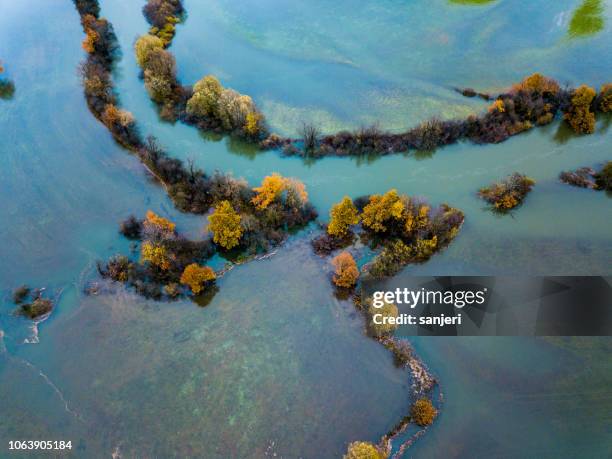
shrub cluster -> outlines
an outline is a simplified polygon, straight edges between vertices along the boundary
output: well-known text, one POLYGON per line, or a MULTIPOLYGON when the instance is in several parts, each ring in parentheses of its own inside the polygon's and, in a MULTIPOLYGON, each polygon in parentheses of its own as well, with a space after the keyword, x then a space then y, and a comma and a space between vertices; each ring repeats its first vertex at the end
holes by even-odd
POLYGON ((31 319, 35 319, 50 313, 53 308, 53 304, 52 301, 42 296, 42 290, 38 289, 31 290, 28 286, 24 285, 17 288, 13 293, 13 302, 19 306, 17 313, 31 319))
POLYGON ((502 212, 507 212, 522 203, 526 196, 532 189, 536 181, 522 174, 514 173, 502 182, 494 183, 487 187, 481 188, 478 193, 480 197, 489 203, 496 210, 502 212))
MULTIPOLYGON (((285 154, 313 157, 377 154, 382 155, 412 150, 428 151, 463 140, 469 140, 478 144, 502 142, 512 136, 535 127, 551 123, 560 111, 565 113, 565 119, 577 133, 591 133, 594 126, 596 110, 603 112, 609 111, 612 106, 612 84, 604 85, 596 101, 594 91, 584 85, 577 89, 562 89, 556 81, 536 73, 511 87, 509 91, 497 97, 486 112, 478 116, 473 115, 463 120, 447 120, 432 119, 402 133, 395 134, 382 131, 375 126, 323 136, 317 136, 317 130, 313 128, 301 130, 302 140, 285 139, 273 133, 259 144, 263 149, 282 148, 285 154)), ((466 89, 465 96, 474 96, 477 92, 466 89)), ((483 99, 490 100, 490 96, 482 94, 483 99)))
POLYGON ((99 271, 102 276, 125 283, 135 288, 139 294, 152 298, 175 297, 186 292, 180 285, 188 286, 193 294, 199 295, 213 285, 216 275, 210 268, 200 264, 218 251, 232 250, 242 254, 251 255, 281 243, 290 231, 305 225, 316 217, 316 213, 308 201, 302 184, 298 181, 282 178, 284 189, 266 201, 265 207, 256 205, 258 196, 265 192, 267 177, 261 187, 250 189, 244 182, 217 174, 210 179, 199 173, 198 178, 204 198, 202 205, 208 209, 208 202, 215 208, 208 218, 209 224, 207 228, 212 234, 212 238, 201 241, 191 241, 177 235, 174 223, 150 211, 142 222, 131 216, 120 224, 120 232, 128 238, 141 241, 139 262, 122 255, 113 256, 105 265, 99 264, 99 271))
POLYGON ((594 169, 587 167, 580 168, 574 171, 569 171, 561 172, 559 176, 561 181, 570 185, 598 190, 612 191, 612 161, 608 161, 598 173, 594 169))
POLYGON ((164 42, 164 46, 169 46, 175 34, 175 25, 180 22, 184 11, 182 4, 180 0, 148 0, 146 5, 143 8, 143 13, 148 22, 151 24, 150 34, 158 37, 164 42))
POLYGON ((382 247, 381 251, 367 270, 373 276, 379 278, 393 275, 401 270, 406 264, 426 261, 435 253, 448 245, 457 234, 464 219, 463 212, 444 204, 433 210, 428 204, 405 195, 400 195, 393 189, 382 195, 375 195, 357 199, 353 202, 346 196, 341 202, 333 206, 330 212, 330 222, 325 235, 315 238, 312 243, 316 253, 327 254, 352 242, 353 238, 353 227, 360 222, 361 238, 375 248, 382 247))
POLYGON ((175 24, 179 22, 184 10, 180 0, 149 0, 142 10, 151 27, 148 34, 142 36, 135 42, 135 50, 138 63, 142 69, 145 85, 152 99, 160 105, 162 118, 172 120, 180 119, 203 130, 213 130, 256 141, 260 141, 266 134, 265 119, 250 97, 222 86, 218 79, 211 75, 204 77, 191 88, 179 84, 176 75, 176 63, 173 55, 165 49, 170 44, 175 33, 175 24))
POLYGON ((137 39, 134 46, 136 53, 137 61, 143 72, 145 86, 152 100, 159 104, 162 108, 161 113, 165 118, 172 119, 176 118, 178 111, 178 106, 183 98, 183 87, 178 83, 176 75, 176 63, 173 55, 165 49, 166 43, 156 35, 146 34, 137 39))
POLYGON ((232 89, 224 88, 215 76, 208 75, 197 82, 193 87, 191 97, 187 100, 185 121, 198 126, 202 129, 216 129, 235 134, 241 137, 259 140, 265 130, 264 117, 258 110, 250 96, 240 94, 232 89))
POLYGON ((98 270, 102 276, 135 288, 138 293, 150 298, 159 299, 163 297, 173 298, 191 291, 195 296, 214 286, 215 274, 211 268, 199 265, 214 254, 214 245, 211 240, 191 241, 176 234, 175 224, 149 210, 145 219, 135 224, 136 218, 132 216, 122 223, 121 229, 138 227, 138 231, 129 232, 130 236, 141 241, 139 260, 134 260, 122 255, 113 256, 104 264, 98 263, 98 270))

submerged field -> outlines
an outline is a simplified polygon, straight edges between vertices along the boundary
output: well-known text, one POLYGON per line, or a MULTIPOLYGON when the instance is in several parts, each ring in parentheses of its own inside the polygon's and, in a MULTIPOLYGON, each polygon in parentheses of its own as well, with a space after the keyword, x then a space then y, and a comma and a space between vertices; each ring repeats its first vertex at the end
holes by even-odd
MULTIPOLYGON (((115 286, 94 297, 83 294, 87 282, 96 278, 95 261, 130 249, 116 229, 120 219, 151 209, 175 221, 181 232, 200 238, 205 218, 179 213, 163 191, 88 112, 76 68, 83 57, 80 21, 71 1, 28 0, 4 5, 0 21, 0 57, 17 89, 11 100, 0 100, 0 233, 3 243, 0 261, 0 444, 28 438, 72 440, 78 457, 108 457, 115 449, 125 456, 169 457, 341 457, 350 440, 376 441, 406 414, 410 399, 408 371, 394 368, 390 354, 362 333, 363 322, 350 301, 336 300, 327 277, 327 261, 314 255, 308 242, 315 226, 293 235, 274 257, 235 268, 219 281, 220 291, 205 308, 188 301, 168 303, 148 301, 115 286), (46 287, 58 304, 50 318, 34 329, 30 321, 13 315, 10 291, 22 283, 46 287)), ((172 44, 181 79, 188 84, 211 72, 230 86, 253 97, 277 132, 292 136, 302 121, 316 121, 326 133, 374 122, 397 131, 434 116, 453 118, 486 110, 486 101, 463 98, 452 89, 457 86, 496 92, 537 70, 572 86, 584 83, 597 87, 610 80, 611 2, 566 0, 544 5, 528 1, 369 1, 355 9, 353 2, 320 0, 292 5, 277 1, 186 0, 188 16, 172 44)), ((595 134, 577 138, 560 121, 496 145, 455 145, 430 154, 413 153, 380 158, 330 158, 309 162, 270 151, 263 153, 230 138, 208 138, 189 126, 161 122, 143 86, 131 47, 136 37, 148 30, 138 1, 102 0, 102 14, 113 23, 123 54, 115 74, 122 106, 137 116, 145 135, 155 134, 175 158, 191 158, 204 169, 230 172, 254 185, 273 171, 302 179, 322 218, 344 194, 355 197, 392 188, 436 203, 447 202, 465 211, 466 222, 452 245, 425 264, 409 266, 398 276, 475 274, 610 275, 612 263, 611 200, 607 195, 560 184, 558 172, 612 160, 610 119, 600 119, 595 134), (500 217, 484 210, 475 190, 517 170, 536 179, 536 188, 516 214, 500 217)), ((409 451, 413 457, 606 457, 612 446, 609 429, 612 400, 611 339, 605 338, 560 339, 415 337, 412 343, 440 382, 446 398, 439 421, 409 451)))

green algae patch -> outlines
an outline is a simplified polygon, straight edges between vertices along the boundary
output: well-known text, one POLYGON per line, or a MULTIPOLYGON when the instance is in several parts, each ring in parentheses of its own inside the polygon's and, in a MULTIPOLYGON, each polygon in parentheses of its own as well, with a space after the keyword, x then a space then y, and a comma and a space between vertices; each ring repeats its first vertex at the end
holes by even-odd
POLYGON ((603 7, 601 0, 584 0, 583 2, 574 12, 569 25, 569 33, 570 37, 583 37, 592 35, 598 33, 604 28, 603 7))

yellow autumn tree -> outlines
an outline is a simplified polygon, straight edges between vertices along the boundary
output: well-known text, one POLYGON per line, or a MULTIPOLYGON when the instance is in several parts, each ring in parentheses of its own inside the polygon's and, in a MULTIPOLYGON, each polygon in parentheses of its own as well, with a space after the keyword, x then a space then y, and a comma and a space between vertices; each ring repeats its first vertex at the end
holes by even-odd
POLYGON ((235 211, 230 202, 225 200, 218 203, 213 214, 208 217, 210 231, 213 233, 213 241, 226 249, 232 249, 238 245, 243 232, 241 225, 241 216, 235 211))
POLYGON ((594 132, 595 128, 595 115, 590 108, 592 102, 596 95, 596 91, 592 88, 585 85, 581 85, 572 93, 570 109, 564 114, 564 117, 577 134, 590 134, 594 132))
POLYGON ((211 116, 218 117, 219 105, 219 100, 224 88, 216 77, 209 75, 203 78, 196 83, 193 88, 193 96, 188 100, 186 109, 189 114, 200 116, 211 116))
POLYGON ((148 34, 145 34, 138 38, 134 46, 135 48, 137 62, 140 67, 143 68, 145 67, 150 56, 154 50, 160 49, 164 49, 164 43, 159 37, 148 34))
POLYGON ((376 232, 383 232, 387 230, 386 223, 391 219, 401 219, 404 211, 404 205, 396 189, 392 189, 383 195, 372 195, 368 203, 364 208, 361 218, 364 226, 376 232))
POLYGON ((349 444, 347 452, 343 457, 343 459, 386 459, 387 455, 374 445, 372 443, 356 441, 349 444))
POLYGON ((356 262, 350 253, 345 251, 336 256, 332 261, 335 268, 335 273, 333 279, 335 285, 345 288, 352 288, 356 283, 359 277, 359 271, 356 262))
POLYGON ((166 249, 163 245, 154 243, 150 241, 147 241, 142 244, 141 249, 141 263, 148 262, 164 271, 170 269, 170 260, 166 249))
POLYGON ((429 216, 430 208, 428 205, 424 204, 414 205, 408 198, 406 203, 404 204, 406 208, 405 223, 405 231, 409 234, 415 231, 424 230, 429 226, 430 222, 429 216))
POLYGON ((331 236, 342 237, 346 235, 349 231, 351 226, 359 223, 359 216, 358 211, 350 197, 344 196, 341 202, 338 203, 333 206, 330 211, 330 222, 328 226, 327 231, 331 236))
POLYGON ((192 263, 185 268, 181 276, 180 281, 183 284, 189 286, 192 292, 197 295, 202 291, 204 286, 206 283, 216 279, 216 275, 212 268, 205 266, 201 266, 196 263, 192 263))
POLYGON ((512 90, 517 91, 534 91, 542 94, 545 93, 557 94, 560 89, 559 84, 554 80, 539 73, 535 73, 523 79, 520 83, 513 85, 512 90))

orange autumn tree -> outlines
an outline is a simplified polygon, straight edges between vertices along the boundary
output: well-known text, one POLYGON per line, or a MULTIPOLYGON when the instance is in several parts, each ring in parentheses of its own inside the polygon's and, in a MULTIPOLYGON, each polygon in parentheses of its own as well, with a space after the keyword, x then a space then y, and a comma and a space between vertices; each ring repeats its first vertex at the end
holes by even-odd
POLYGON ((156 230, 165 235, 169 236, 175 234, 176 225, 169 220, 158 215, 149 209, 146 214, 146 218, 143 224, 146 229, 152 230, 156 230))
POLYGON ((216 274, 209 266, 201 266, 196 263, 192 263, 185 268, 181 276, 180 281, 183 284, 189 286, 192 292, 196 295, 202 291, 205 284, 216 279, 216 274))
POLYGON ((86 52, 92 54, 95 50, 95 45, 99 39, 99 35, 93 28, 97 20, 94 15, 88 14, 83 17, 82 22, 84 28, 86 33, 86 36, 82 43, 82 47, 86 52))
POLYGON ((359 271, 356 262, 350 253, 345 251, 336 256, 332 261, 335 268, 335 273, 333 277, 333 281, 336 286, 346 288, 350 288, 354 287, 359 277, 359 271))
POLYGON ((328 235, 339 237, 343 237, 347 235, 350 229, 350 226, 355 225, 359 223, 359 216, 358 211, 350 197, 345 196, 340 203, 335 204, 330 211, 330 222, 327 229, 328 235))
POLYGON ((209 224, 209 228, 213 233, 213 241, 226 249, 231 249, 238 246, 243 233, 241 225, 241 217, 234 209, 229 201, 225 200, 217 204, 213 213, 208 218, 209 224))
POLYGON ((273 202, 281 196, 286 184, 286 179, 278 173, 273 173, 273 174, 264 178, 260 187, 255 187, 254 191, 258 194, 252 199, 252 203, 260 210, 264 210, 273 202))
POLYGON ((280 200, 284 197, 286 202, 292 207, 300 207, 308 201, 308 196, 304 184, 296 179, 284 177, 277 173, 273 174, 264 178, 260 187, 252 188, 256 193, 251 202, 255 205, 258 210, 265 210, 272 203, 280 200))

